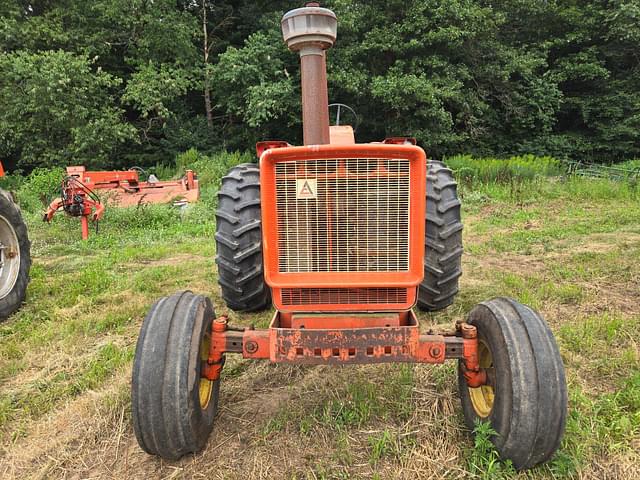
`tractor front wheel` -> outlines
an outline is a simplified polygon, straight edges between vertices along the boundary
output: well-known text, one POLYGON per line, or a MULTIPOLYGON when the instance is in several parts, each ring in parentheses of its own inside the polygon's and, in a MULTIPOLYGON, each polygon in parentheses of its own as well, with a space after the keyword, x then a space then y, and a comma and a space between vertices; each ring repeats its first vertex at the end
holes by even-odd
POLYGON ((143 322, 135 353, 132 380, 132 412, 135 435, 141 448, 150 454, 158 455, 166 459, 175 460, 186 454, 196 452, 203 448, 212 430, 218 402, 220 380, 211 381, 201 376, 201 367, 208 357, 211 337, 211 323, 215 315, 209 298, 186 291, 158 300, 152 307, 143 322))
POLYGON ((565 427, 567 412, 567 390, 563 364, 553 335, 541 316, 530 308, 509 298, 496 298, 479 304, 471 311, 467 322, 477 328, 479 346, 478 353, 480 366, 487 374, 487 384, 472 389, 467 383, 463 374, 462 364, 459 365, 459 390, 466 424, 472 430, 477 421, 489 422, 496 434, 492 440, 501 458, 511 460, 516 469, 529 468, 549 460, 559 446, 565 427))

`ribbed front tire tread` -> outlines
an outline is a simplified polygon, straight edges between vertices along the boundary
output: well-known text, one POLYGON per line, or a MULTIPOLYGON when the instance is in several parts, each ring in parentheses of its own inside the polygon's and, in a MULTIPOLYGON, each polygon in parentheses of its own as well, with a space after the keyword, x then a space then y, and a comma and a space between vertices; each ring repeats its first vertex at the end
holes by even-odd
POLYGON ((563 363, 553 335, 543 318, 529 307, 509 298, 496 298, 477 305, 469 314, 468 323, 477 327, 479 340, 486 342, 492 354, 495 372, 494 403, 489 417, 482 419, 476 413, 470 398, 470 393, 462 372, 459 367, 459 388, 466 424, 472 430, 477 420, 489 421, 497 434, 493 441, 502 458, 511 460, 517 469, 531 468, 550 459, 558 448, 564 432, 567 418, 567 389, 563 363))
POLYGON ((149 454, 157 455, 170 460, 175 460, 186 454, 200 451, 207 442, 217 410, 220 380, 214 382, 210 401, 205 409, 201 408, 199 396, 199 387, 201 364, 199 353, 202 338, 210 332, 211 321, 215 315, 211 302, 207 297, 184 291, 158 300, 151 308, 144 320, 136 347, 132 377, 132 411, 134 431, 140 447, 149 454))

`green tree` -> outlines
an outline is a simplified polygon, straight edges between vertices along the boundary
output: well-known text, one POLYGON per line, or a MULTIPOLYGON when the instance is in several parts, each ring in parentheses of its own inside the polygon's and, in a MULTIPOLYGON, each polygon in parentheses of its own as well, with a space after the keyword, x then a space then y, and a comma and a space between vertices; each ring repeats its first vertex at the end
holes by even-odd
MULTIPOLYGON (((640 156, 640 5, 637 0, 508 0, 493 2, 486 0, 328 0, 322 3, 339 14, 338 41, 328 55, 330 101, 349 104, 359 112, 362 121, 356 136, 359 141, 378 140, 388 135, 414 135, 433 157, 463 152, 487 155, 540 154, 604 161, 640 156)), ((283 13, 303 2, 254 0, 97 0, 88 3, 77 0, 0 0, 0 51, 3 71, 14 72, 1 80, 8 104, 0 106, 2 122, 0 153, 27 167, 36 157, 62 160, 94 149, 110 167, 171 161, 177 153, 193 147, 207 152, 221 148, 250 149, 256 140, 278 137, 298 144, 301 140, 298 58, 283 46, 279 23, 283 13), (36 59, 48 65, 60 61, 64 54, 76 60, 57 67, 82 84, 100 85, 80 114, 75 113, 86 97, 77 94, 74 81, 62 89, 55 75, 37 71, 36 59), (25 118, 20 109, 31 112, 46 129, 25 146, 25 118), (22 75, 43 89, 41 104, 10 83, 22 75), (70 100, 67 113, 60 102, 47 103, 52 95, 70 100)))
POLYGON ((584 6, 575 4, 559 10, 557 25, 549 35, 550 43, 551 72, 557 80, 564 95, 562 107, 558 114, 558 137, 564 140, 573 157, 594 158, 608 161, 640 156, 640 58, 638 54, 638 40, 640 36, 640 4, 636 1, 600 1, 584 6))
MULTIPOLYGON (((552 128, 559 95, 556 86, 542 74, 546 67, 544 56, 531 53, 521 53, 512 47, 500 44, 497 37, 505 18, 489 7, 470 0, 380 1, 335 0, 328 5, 336 11, 339 21, 338 43, 328 54, 330 99, 355 106, 362 119, 358 137, 360 141, 378 140, 387 135, 415 135, 432 154, 439 155, 461 151, 511 151, 518 141, 532 132, 547 132, 552 128)), ((299 83, 297 56, 286 51, 279 33, 279 13, 261 32, 250 36, 242 48, 229 47, 215 67, 219 105, 238 120, 267 132, 284 131, 274 125, 279 123, 298 130, 286 132, 286 139, 299 139, 299 120, 290 118, 290 112, 298 113, 299 83)))
POLYGON ((120 84, 119 80, 99 69, 94 72, 90 58, 61 51, 39 53, 17 52, 9 54, 0 54, 0 149, 0 156, 17 159, 18 167, 54 166, 79 163, 91 166, 98 166, 107 162, 111 153, 121 144, 133 138, 134 129, 124 121, 122 110, 114 106, 114 99, 111 91, 120 84))

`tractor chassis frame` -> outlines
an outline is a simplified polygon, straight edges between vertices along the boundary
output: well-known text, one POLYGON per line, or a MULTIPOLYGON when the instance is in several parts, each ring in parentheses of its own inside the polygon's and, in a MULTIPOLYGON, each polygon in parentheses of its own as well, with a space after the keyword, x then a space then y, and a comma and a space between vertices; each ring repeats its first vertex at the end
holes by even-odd
POLYGON ((436 333, 420 333, 419 323, 413 311, 377 316, 372 321, 366 314, 356 315, 338 315, 334 314, 308 315, 304 320, 310 328, 303 328, 294 316, 279 312, 275 313, 268 329, 236 328, 229 326, 227 315, 212 320, 211 336, 208 358, 202 361, 201 376, 210 380, 217 380, 224 364, 225 353, 237 353, 248 359, 265 359, 275 363, 320 364, 359 364, 400 362, 440 364, 449 359, 459 359, 463 373, 470 387, 478 387, 487 383, 487 372, 479 366, 477 329, 473 326, 459 321, 453 330, 436 333), (311 328, 321 324, 323 328, 311 328), (378 325, 363 327, 372 323, 378 325))

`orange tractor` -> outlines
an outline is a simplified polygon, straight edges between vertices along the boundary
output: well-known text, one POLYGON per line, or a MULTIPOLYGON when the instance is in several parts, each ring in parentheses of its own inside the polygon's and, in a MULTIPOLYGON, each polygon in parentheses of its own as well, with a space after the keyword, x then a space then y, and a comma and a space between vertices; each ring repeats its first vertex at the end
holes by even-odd
POLYGON ((435 333, 421 328, 412 306, 434 312, 451 304, 457 291, 462 251, 460 207, 452 172, 440 162, 427 160, 424 151, 411 138, 391 138, 380 143, 356 144, 348 126, 329 127, 325 53, 336 39, 337 21, 334 13, 315 4, 288 12, 282 19, 283 35, 290 49, 301 57, 304 146, 291 146, 284 142, 258 143, 259 165, 245 164, 234 167, 224 179, 219 195, 216 236, 220 286, 227 306, 236 311, 257 311, 273 304, 276 308, 268 329, 230 327, 227 316, 216 316, 210 299, 185 291, 157 300, 144 320, 135 355, 132 384, 133 425, 139 445, 147 452, 172 460, 203 448, 214 424, 225 355, 235 353, 247 359, 263 359, 278 363, 334 365, 392 362, 444 363, 447 359, 458 359, 458 384, 466 423, 472 428, 477 420, 490 422, 497 434, 493 440, 500 454, 521 470, 548 460, 558 448, 565 427, 567 396, 563 365, 553 336, 540 314, 509 298, 497 298, 480 303, 448 332, 435 333))

